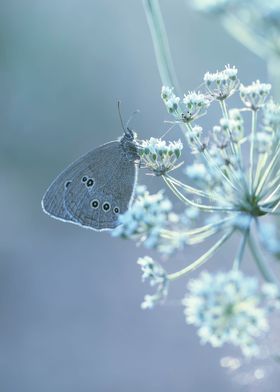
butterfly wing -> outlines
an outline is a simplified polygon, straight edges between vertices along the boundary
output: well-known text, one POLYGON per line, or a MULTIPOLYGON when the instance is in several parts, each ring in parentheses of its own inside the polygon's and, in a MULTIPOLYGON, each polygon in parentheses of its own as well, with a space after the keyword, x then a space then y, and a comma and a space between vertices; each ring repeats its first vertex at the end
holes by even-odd
POLYGON ((62 173, 60 173, 47 190, 42 200, 43 211, 55 218, 65 221, 76 222, 75 218, 69 213, 65 207, 64 198, 65 200, 65 192, 75 178, 81 174, 79 173, 86 173, 91 170, 91 167, 98 167, 100 157, 107 151, 114 150, 116 145, 120 142, 114 141, 116 142, 109 142, 86 154, 67 167, 62 173))
POLYGON ((66 189, 64 203, 65 208, 72 217, 76 223, 96 230, 113 229, 118 225, 118 215, 125 212, 129 207, 132 198, 136 180, 136 167, 134 162, 130 161, 122 151, 120 142, 114 142, 108 150, 99 149, 93 150, 94 160, 94 165, 91 160, 86 167, 76 173, 75 177, 71 183, 66 189), (89 187, 87 182, 82 182, 85 176, 91 181, 89 187))

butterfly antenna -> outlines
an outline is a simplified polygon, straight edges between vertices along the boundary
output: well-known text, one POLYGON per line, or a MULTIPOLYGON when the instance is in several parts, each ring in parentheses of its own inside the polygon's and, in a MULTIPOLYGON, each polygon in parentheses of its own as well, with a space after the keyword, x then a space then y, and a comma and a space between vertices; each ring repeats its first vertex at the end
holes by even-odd
POLYGON ((134 111, 129 118, 126 124, 126 130, 128 128, 129 124, 133 118, 136 114, 140 113, 140 109, 139 111, 138 109, 134 111))
POLYGON ((117 102, 118 110, 118 112, 122 128, 125 133, 127 132, 127 128, 125 128, 121 112, 121 102, 119 99, 117 102))

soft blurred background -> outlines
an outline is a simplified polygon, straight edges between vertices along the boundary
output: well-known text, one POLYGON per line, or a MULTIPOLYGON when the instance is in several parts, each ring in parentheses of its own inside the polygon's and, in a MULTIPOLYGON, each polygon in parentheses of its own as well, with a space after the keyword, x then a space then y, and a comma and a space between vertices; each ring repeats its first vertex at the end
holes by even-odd
MULTIPOLYGON (((210 391, 279 391, 280 374, 265 363, 264 373, 256 373, 259 364, 244 365, 237 374, 220 366, 220 359, 226 355, 239 355, 229 349, 214 350, 208 346, 200 346, 195 330, 185 324, 183 314, 177 300, 184 294, 185 280, 172 288, 169 303, 146 313, 139 308, 142 298, 149 288, 142 284, 137 258, 147 252, 133 243, 111 238, 108 233, 97 233, 51 219, 41 211, 40 200, 51 180, 69 163, 92 148, 121 135, 116 103, 121 98, 125 119, 137 108, 142 112, 133 119, 133 126, 141 137, 160 136, 168 126, 162 122, 168 118, 160 98, 161 85, 141 0, 2 0, 0 4, 0 177, 1 181, 0 290, 0 390, 4 392, 93 392, 159 391, 163 392, 210 391)), ((244 84, 256 79, 267 81, 265 63, 227 35, 216 21, 202 16, 187 8, 184 0, 162 0, 161 5, 182 90, 194 89, 200 84, 204 71, 214 71, 229 63, 238 67, 244 84)), ((203 248, 177 256, 166 265, 170 271, 190 262, 203 248)), ((226 268, 231 261, 226 258, 232 249, 228 248, 208 264, 210 268, 226 268)), ((160 189, 161 183, 141 174, 139 182, 148 184, 150 189, 160 189)), ((178 138, 181 131, 174 129, 171 138, 178 138)))

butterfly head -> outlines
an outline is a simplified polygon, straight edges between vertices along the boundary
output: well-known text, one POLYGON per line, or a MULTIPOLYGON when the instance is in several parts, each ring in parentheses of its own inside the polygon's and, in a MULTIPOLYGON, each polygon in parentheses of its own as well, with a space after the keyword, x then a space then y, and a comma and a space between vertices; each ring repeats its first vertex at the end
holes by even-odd
POLYGON ((140 159, 138 152, 138 149, 136 141, 136 137, 137 137, 136 133, 131 130, 128 127, 127 129, 120 140, 121 145, 124 153, 127 159, 130 161, 138 162, 140 159))
POLYGON ((134 141, 132 140, 134 140, 136 136, 135 132, 133 132, 130 128, 126 127, 128 128, 124 129, 124 137, 128 140, 134 141))

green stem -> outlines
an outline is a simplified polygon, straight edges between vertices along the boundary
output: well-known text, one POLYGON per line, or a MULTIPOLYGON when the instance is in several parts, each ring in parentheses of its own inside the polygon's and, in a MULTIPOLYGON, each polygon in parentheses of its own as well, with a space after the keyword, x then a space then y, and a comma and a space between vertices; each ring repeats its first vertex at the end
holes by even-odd
POLYGON ((245 248, 248 238, 249 232, 249 228, 244 234, 241 241, 239 250, 234 260, 233 267, 234 270, 239 270, 244 254, 245 248))
POLYGON ((211 211, 209 212, 218 211, 225 212, 234 211, 238 211, 238 209, 230 207, 220 207, 207 205, 196 203, 186 197, 177 189, 176 185, 169 180, 166 176, 162 176, 163 179, 168 187, 169 187, 176 197, 187 205, 190 205, 204 211, 211 211))
POLYGON ((257 113, 254 109, 252 112, 252 121, 251 136, 250 155, 250 162, 249 175, 250 193, 252 196, 253 188, 253 181, 254 161, 255 143, 255 139, 257 120, 257 113))
POLYGON ((270 269, 268 265, 263 259, 252 236, 250 235, 248 239, 248 244, 255 261, 258 268, 260 272, 263 277, 267 282, 276 284, 280 289, 280 283, 276 276, 275 275, 270 269))
MULTIPOLYGON (((257 185, 256 192, 258 194, 260 194, 265 183, 270 179, 271 175, 274 171, 274 168, 278 161, 278 159, 280 155, 280 144, 279 142, 275 150, 273 158, 271 160, 268 165, 264 170, 264 172, 261 176, 260 180, 259 180, 257 185)), ((264 196, 263 194, 262 198, 264 196)))
POLYGON ((222 112, 224 118, 227 119, 229 118, 228 113, 227 107, 225 101, 226 100, 221 100, 219 101, 222 112))
POLYGON ((177 79, 170 51, 167 35, 158 0, 143 0, 143 3, 146 15, 152 38, 157 62, 162 84, 170 87, 174 87, 178 94, 179 91, 177 79))
POLYGON ((177 279, 190 272, 193 271, 199 267, 207 261, 225 242, 232 234, 234 230, 232 230, 226 234, 210 248, 210 249, 194 262, 181 270, 174 273, 169 274, 168 277, 169 280, 173 280, 177 279))

